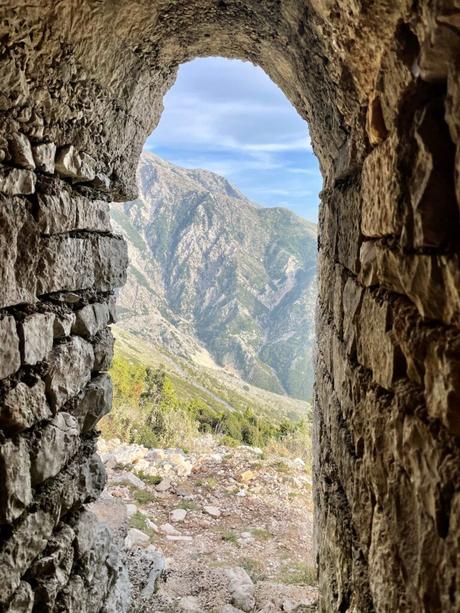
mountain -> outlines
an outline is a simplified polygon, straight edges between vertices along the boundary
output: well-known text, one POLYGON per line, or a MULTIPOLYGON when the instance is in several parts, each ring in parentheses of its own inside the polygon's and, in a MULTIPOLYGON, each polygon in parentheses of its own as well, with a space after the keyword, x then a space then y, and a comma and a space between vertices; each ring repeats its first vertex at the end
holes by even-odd
POLYGON ((119 294, 120 326, 168 352, 207 367, 220 368, 266 390, 302 399, 310 398, 313 376, 311 358, 314 333, 314 309, 316 290, 316 226, 282 208, 263 208, 251 202, 225 179, 209 171, 180 168, 149 153, 143 153, 138 170, 139 197, 136 201, 112 205, 113 226, 127 238, 130 261, 129 281, 119 294))

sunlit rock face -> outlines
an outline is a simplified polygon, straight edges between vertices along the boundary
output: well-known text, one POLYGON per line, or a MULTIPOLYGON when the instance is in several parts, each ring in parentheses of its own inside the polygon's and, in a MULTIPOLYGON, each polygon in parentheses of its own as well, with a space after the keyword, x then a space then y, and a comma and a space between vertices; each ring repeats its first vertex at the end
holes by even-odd
POLYGON ((94 426, 111 401, 105 372, 110 364, 111 342, 107 326, 113 319, 112 291, 124 283, 127 260, 125 243, 111 232, 103 202, 135 197, 135 171, 143 142, 159 120, 163 95, 174 80, 178 64, 195 57, 215 54, 254 61, 263 68, 310 123, 312 138, 325 178, 320 217, 316 376, 315 475, 320 611, 459 611, 460 423, 460 309, 459 236, 460 165, 459 9, 455 1, 358 3, 351 0, 269 0, 192 0, 188 2, 28 1, 3 2, 0 12, 3 50, 0 61, 0 162, 0 419, 2 431, 0 453, 0 603, 5 611, 125 611, 129 600, 126 579, 109 534, 85 510, 84 504, 98 496, 104 484, 103 468, 94 453, 94 426))

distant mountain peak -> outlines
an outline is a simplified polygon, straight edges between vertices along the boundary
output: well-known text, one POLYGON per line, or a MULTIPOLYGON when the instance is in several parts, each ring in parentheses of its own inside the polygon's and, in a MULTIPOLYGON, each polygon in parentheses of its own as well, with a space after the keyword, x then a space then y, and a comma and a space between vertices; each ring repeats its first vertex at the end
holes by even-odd
POLYGON ((311 363, 316 277, 316 226, 283 208, 262 208, 252 203, 223 177, 206 170, 180 168, 149 152, 143 152, 138 169, 139 198, 133 202, 113 206, 113 223, 127 239, 131 263, 129 280, 119 297, 122 312, 121 325, 156 344, 190 359, 206 351, 220 366, 237 372, 246 380, 263 388, 301 398, 310 398, 313 376, 311 363))

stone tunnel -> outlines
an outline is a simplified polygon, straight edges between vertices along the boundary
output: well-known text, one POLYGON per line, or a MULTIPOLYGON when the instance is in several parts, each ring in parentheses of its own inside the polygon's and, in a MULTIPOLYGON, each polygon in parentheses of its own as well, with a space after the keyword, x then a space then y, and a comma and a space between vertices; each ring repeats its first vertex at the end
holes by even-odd
POLYGON ((320 212, 314 450, 316 537, 321 612, 460 612, 460 230, 460 5, 458 0, 191 0, 5 0, 0 7, 0 576, 0 612, 124 612, 127 607, 127 581, 120 556, 107 531, 85 507, 105 487, 104 469, 96 454, 97 422, 111 405, 110 365, 114 341, 109 328, 115 317, 114 290, 124 283, 128 258, 124 241, 111 232, 107 202, 132 199, 136 194, 135 169, 145 139, 159 121, 163 95, 173 83, 180 63, 211 54, 250 61, 262 67, 307 121, 324 178, 320 212))

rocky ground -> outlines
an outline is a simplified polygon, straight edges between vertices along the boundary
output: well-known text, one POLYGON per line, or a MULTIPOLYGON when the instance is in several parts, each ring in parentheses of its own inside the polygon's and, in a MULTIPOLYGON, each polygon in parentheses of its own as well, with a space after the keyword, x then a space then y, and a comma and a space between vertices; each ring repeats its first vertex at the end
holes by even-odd
POLYGON ((100 441, 100 452, 107 469, 109 480, 101 500, 93 505, 94 512, 111 527, 123 546, 133 589, 132 612, 187 612, 234 613, 238 611, 276 612, 313 611, 316 595, 312 540, 312 516, 311 479, 302 460, 264 455, 260 449, 248 447, 229 448, 221 446, 211 436, 200 439, 193 451, 187 453, 177 449, 149 449, 136 445, 124 445, 119 441, 100 441))

